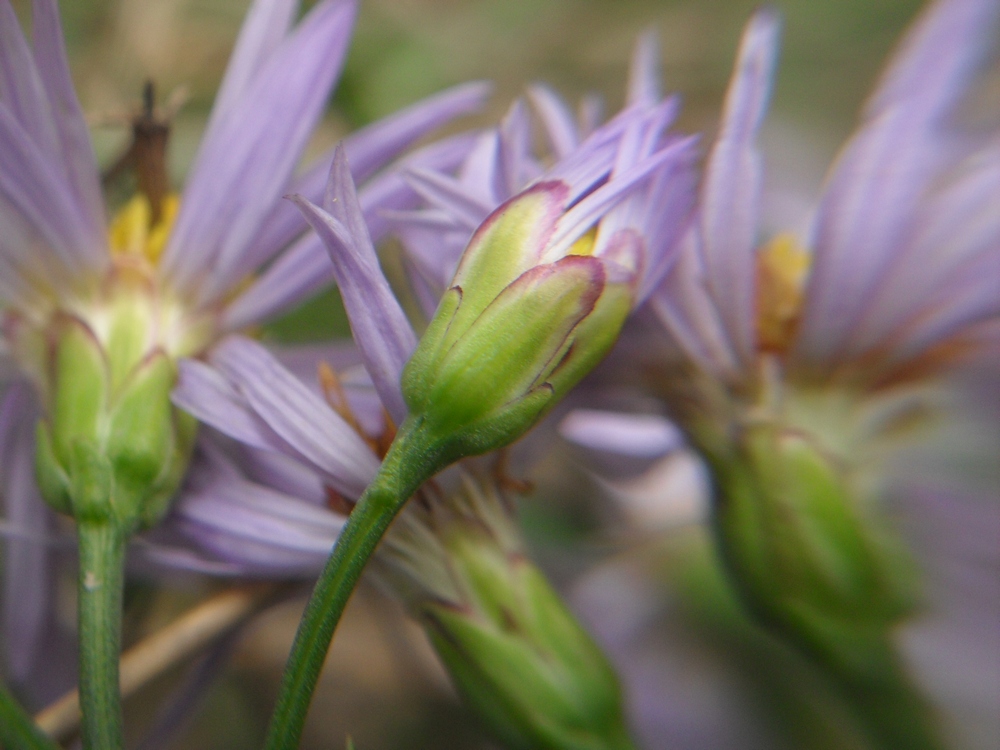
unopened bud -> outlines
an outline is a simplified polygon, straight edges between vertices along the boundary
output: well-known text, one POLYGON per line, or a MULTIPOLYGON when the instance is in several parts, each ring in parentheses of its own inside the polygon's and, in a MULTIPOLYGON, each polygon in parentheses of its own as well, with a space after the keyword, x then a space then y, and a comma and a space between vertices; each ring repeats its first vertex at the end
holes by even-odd
POLYGON ((588 243, 577 244, 561 257, 543 263, 546 244, 565 205, 567 187, 559 182, 539 184, 507 202, 486 220, 470 241, 451 285, 403 374, 402 387, 409 410, 452 458, 478 454, 510 444, 532 426, 607 353, 616 339, 632 304, 630 280, 615 263, 587 254, 588 243))
POLYGON ((465 477, 462 488, 444 500, 436 498, 409 504, 388 534, 376 559, 376 570, 419 618, 463 698, 510 748, 531 748, 610 750, 633 747, 624 725, 620 684, 605 656, 558 597, 536 566, 526 556, 511 513, 497 487, 465 477))
POLYGON ((913 608, 913 580, 904 558, 864 513, 859 492, 841 466, 799 430, 785 430, 774 424, 748 426, 729 455, 709 457, 717 494, 715 516, 724 555, 744 599, 765 621, 778 626, 786 635, 843 667, 861 656, 857 645, 869 637, 881 640, 889 628, 913 608))

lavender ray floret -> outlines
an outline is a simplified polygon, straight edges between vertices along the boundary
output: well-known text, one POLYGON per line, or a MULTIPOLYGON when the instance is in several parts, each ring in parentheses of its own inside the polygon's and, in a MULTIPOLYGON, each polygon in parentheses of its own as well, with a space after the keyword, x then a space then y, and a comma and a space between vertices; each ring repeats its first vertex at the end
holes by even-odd
POLYGON ((754 322, 754 252, 758 238, 757 228, 762 176, 761 157, 756 144, 757 134, 768 105, 777 53, 780 21, 775 13, 766 9, 757 12, 744 33, 733 78, 726 96, 722 123, 719 136, 709 155, 701 196, 700 230, 707 285, 718 309, 733 348, 743 364, 751 360, 755 343, 754 322))
POLYGON ((379 395, 395 422, 400 425, 408 412, 399 385, 402 369, 416 346, 416 338, 400 306, 380 269, 377 256, 368 234, 343 149, 336 151, 323 211, 299 196, 294 199, 308 221, 326 245, 334 264, 336 276, 355 339, 379 395))

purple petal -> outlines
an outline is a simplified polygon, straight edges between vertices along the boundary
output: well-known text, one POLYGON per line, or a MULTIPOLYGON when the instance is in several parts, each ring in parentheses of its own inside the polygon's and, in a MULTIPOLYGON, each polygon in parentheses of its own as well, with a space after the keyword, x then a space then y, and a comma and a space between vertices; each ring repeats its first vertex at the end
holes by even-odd
MULTIPOLYGON (((309 233, 283 254, 242 294, 227 307, 223 315, 223 325, 229 330, 235 330, 267 318, 300 302, 330 283, 334 277, 328 251, 316 235, 309 233)), ((389 230, 389 222, 380 214, 384 208, 404 208, 414 206, 419 198, 402 175, 409 165, 424 166, 434 169, 455 168, 472 144, 472 135, 461 134, 426 147, 406 158, 392 170, 375 178, 361 190, 359 197, 373 240, 377 242, 389 230)), ((297 210, 298 220, 307 226, 297 210)))
POLYGON ((278 452, 286 450, 286 443, 256 415, 236 387, 228 381, 224 375, 211 366, 197 360, 183 359, 179 363, 179 378, 171 396, 173 403, 194 416, 200 421, 245 444, 260 449, 278 452))
POLYGON ((40 253, 36 251, 39 246, 46 246, 33 228, 29 226, 20 212, 0 198, 0 224, 4 230, 0 235, 0 284, 3 288, 2 298, 6 303, 23 311, 29 311, 38 306, 40 297, 39 289, 60 289, 71 288, 73 276, 53 257, 53 253, 40 253))
POLYGON ((825 367, 847 355, 844 347, 895 254, 910 241, 925 193, 943 161, 940 142, 924 129, 915 129, 906 111, 897 108, 882 115, 855 135, 835 165, 817 212, 812 243, 814 254, 793 356, 802 363, 825 367))
POLYGON ((655 29, 649 29, 641 34, 637 41, 633 53, 629 73, 626 101, 629 105, 639 104, 648 106, 660 101, 662 95, 660 82, 659 69, 660 64, 658 38, 655 29))
POLYGON ((297 453, 328 476, 336 490, 351 498, 359 497, 378 470, 379 460, 360 436, 318 396, 292 375, 261 345, 242 337, 229 337, 213 350, 212 362, 239 390, 255 413, 297 453))
POLYGON ((508 197, 499 193, 497 176, 498 168, 499 134, 495 128, 481 134, 462 165, 458 175, 458 180, 466 189, 467 194, 475 203, 484 207, 495 207, 508 197))
MULTIPOLYGON (((479 109, 491 86, 485 83, 467 83, 423 100, 348 136, 343 143, 355 182, 360 184, 428 132, 457 117, 479 109)), ((239 267, 232 272, 240 278, 271 258, 307 229, 300 212, 287 201, 279 201, 272 209, 253 245, 242 257, 239 267)), ((303 175, 294 179, 284 192, 292 194, 301 194, 314 203, 321 202, 333 156, 332 150, 314 161, 313 166, 303 175)))
POLYGON ((541 84, 536 84, 529 87, 529 96, 544 125, 546 134, 557 158, 563 158, 570 154, 579 144, 580 138, 572 113, 556 93, 550 88, 541 84))
POLYGON ((973 278, 980 270, 989 277, 989 257, 1000 257, 1000 213, 995 206, 1000 192, 1000 143, 972 157, 966 170, 954 182, 925 204, 921 210, 913 241, 898 250, 875 299, 871 301, 850 341, 848 355, 854 357, 885 342, 906 322, 941 307, 943 301, 946 306, 965 301, 962 278, 973 278))
MULTIPOLYGON (((342 143, 351 167, 351 174, 356 182, 362 182, 424 135, 460 116, 480 110, 493 85, 487 82, 469 82, 451 88, 411 105, 348 136, 342 143)), ((294 192, 304 193, 310 200, 319 200, 325 187, 328 174, 327 164, 333 159, 335 149, 319 158, 310 173, 294 185, 294 192)))
POLYGON ((599 95, 595 94, 586 95, 581 99, 578 111, 578 118, 580 125, 580 135, 582 139, 588 138, 600 125, 604 116, 604 101, 599 95))
POLYGON ((441 209, 472 230, 484 220, 495 207, 486 203, 470 194, 466 186, 460 181, 448 175, 425 169, 412 169, 406 175, 413 189, 433 207, 441 209))
POLYGON ((34 478, 34 431, 39 412, 28 385, 16 384, 8 389, 0 406, 0 476, 6 521, 24 534, 24 538, 13 536, 5 541, 3 628, 8 661, 13 679, 19 681, 31 676, 52 604, 49 568, 49 550, 35 537, 46 537, 52 514, 42 500, 34 478))
POLYGON ((242 294, 225 309, 222 323, 227 331, 236 331, 289 309, 331 284, 334 278, 334 271, 325 247, 317 236, 311 234, 304 237, 287 250, 271 267, 242 294))
POLYGON ((613 240, 618 231, 634 229, 643 240, 645 253, 639 285, 635 292, 635 305, 641 304, 655 288, 659 286, 673 264, 679 252, 681 242, 690 225, 694 208, 696 175, 690 161, 665 165, 655 172, 644 189, 628 197, 602 220, 595 243, 595 254, 605 255, 604 242, 613 240))
POLYGON ((866 122, 851 140, 833 168, 817 214, 814 232, 814 259, 794 355, 803 363, 824 366, 845 356, 846 344, 889 266, 895 253, 908 243, 922 211, 922 200, 943 166, 952 159, 945 142, 936 131, 948 109, 965 90, 966 80, 983 52, 996 6, 981 0, 951 0, 933 5, 913 28, 865 112, 866 122))
POLYGON ((226 119, 232 109, 237 108, 243 96, 253 83, 255 76, 267 62, 290 30, 298 2, 294 0, 256 0, 249 9, 242 25, 222 82, 217 93, 211 115, 203 137, 209 139, 226 119))
POLYGON ((538 176, 541 171, 532 156, 530 119, 523 101, 516 100, 500 123, 499 132, 498 169, 497 175, 499 192, 504 198, 512 196, 524 188, 530 181, 538 176))
POLYGON ((390 169, 377 176, 360 188, 359 198, 368 228, 374 243, 380 242, 390 231, 391 225, 384 217, 384 210, 405 209, 419 205, 419 196, 414 192, 407 176, 410 170, 424 168, 448 173, 457 168, 466 158, 479 136, 475 133, 462 133, 431 144, 417 151, 398 162, 390 169))
POLYGON ((913 24, 894 55, 865 109, 865 119, 873 119, 893 106, 903 104, 915 120, 930 121, 946 114, 964 92, 969 79, 988 50, 1000 11, 1000 6, 993 0, 941 0, 929 4, 918 20, 913 24))
POLYGON ((639 457, 658 457, 681 447, 684 441, 680 432, 670 421, 660 416, 651 414, 634 414, 587 409, 574 409, 559 423, 558 430, 563 438, 579 445, 597 450, 639 457))
POLYGON ((246 571, 268 576, 313 575, 320 570, 347 519, 300 499, 248 481, 225 478, 183 496, 171 516, 170 523, 182 533, 229 564, 234 564, 246 571))
POLYGON ((694 137, 676 141, 652 156, 625 170, 608 183, 581 200, 562 217, 554 234, 542 257, 542 262, 548 262, 565 254, 569 247, 612 207, 617 204, 631 191, 641 186, 643 180, 656 170, 670 162, 688 159, 694 137))
POLYGON ((379 267, 377 256, 368 234, 343 149, 338 149, 334 158, 325 205, 329 214, 298 195, 293 198, 307 220, 328 247, 354 337, 376 388, 394 421, 399 425, 408 413, 400 388, 402 370, 416 346, 416 337, 379 267))
POLYGON ((26 133, 30 136, 43 153, 53 154, 59 146, 44 88, 27 42, 11 5, 6 0, 0 3, 0 98, 26 133))
POLYGON ((754 321, 755 255, 762 174, 762 164, 756 141, 769 99, 777 53, 780 20, 774 12, 766 9, 757 12, 744 31, 735 70, 727 93, 720 133, 709 157, 701 197, 701 249, 703 253, 708 288, 719 311, 722 321, 740 360, 746 364, 752 358, 755 345, 754 321))
POLYGON ((76 201, 93 234, 103 238, 105 211, 97 164, 87 125, 72 82, 56 0, 34 0, 32 18, 35 63, 47 92, 61 149, 62 165, 74 190, 76 201))
POLYGON ((78 213, 68 186, 49 160, 18 123, 8 108, 0 102, 0 194, 46 242, 66 269, 78 273, 101 268, 108 256, 105 247, 89 230, 78 213))
POLYGON ((957 277, 942 285, 925 305, 925 309, 904 334, 894 341, 889 360, 894 363, 904 362, 920 355, 935 345, 961 333, 964 329, 1000 317, 1000 244, 995 244, 991 252, 983 254, 967 265, 957 277))
POLYGON ((680 247, 677 260, 662 285, 651 298, 652 307, 678 346, 704 371, 728 380, 736 379, 738 371, 738 360, 720 319, 718 310, 704 284, 704 270, 701 264, 702 255, 697 246, 698 232, 691 230, 680 247))
POLYGON ((309 467, 302 463, 282 454, 245 448, 242 453, 245 458, 240 461, 249 479, 283 493, 306 501, 317 506, 324 505, 329 500, 320 475, 309 467))
POLYGON ((188 289, 204 284, 206 270, 211 274, 199 294, 203 301, 210 300, 241 280, 228 273, 255 237, 262 223, 286 186, 306 142, 322 112, 327 96, 342 66, 356 7, 350 2, 328 0, 316 6, 291 35, 287 36, 254 76, 253 81, 244 86, 238 102, 230 106, 214 130, 202 141, 161 266, 179 288, 188 289))

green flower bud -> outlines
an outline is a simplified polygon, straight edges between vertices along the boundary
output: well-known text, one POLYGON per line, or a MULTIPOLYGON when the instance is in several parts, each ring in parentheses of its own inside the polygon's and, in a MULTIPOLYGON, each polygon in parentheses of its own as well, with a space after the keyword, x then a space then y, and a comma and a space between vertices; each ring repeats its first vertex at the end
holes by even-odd
POLYGON ((527 558, 509 509, 495 486, 475 482, 466 476, 461 489, 447 498, 409 504, 389 531, 375 560, 376 570, 397 594, 401 595, 422 624, 463 698, 510 748, 596 750, 632 747, 624 725, 621 694, 617 678, 601 651, 569 612, 538 569, 527 558))
POLYGON ((449 458, 478 454, 510 444, 532 426, 609 351, 632 305, 629 283, 613 281, 605 260, 587 254, 594 244, 591 236, 580 241, 566 255, 551 262, 541 262, 546 243, 563 206, 565 187, 560 183, 544 183, 517 196, 495 212, 473 236, 452 282, 402 376, 403 394, 411 413, 449 458))
POLYGON ((142 316, 143 308, 126 299, 121 305, 111 307, 103 346, 93 328, 76 315, 60 314, 50 327, 52 338, 48 385, 48 417, 39 423, 35 470, 43 496, 52 506, 81 520, 111 523, 130 532, 156 523, 162 516, 185 471, 196 433, 196 421, 172 407, 169 396, 176 378, 176 365, 160 346, 148 347, 150 319, 142 316))
POLYGON ((747 426, 727 454, 714 452, 708 455, 716 490, 715 523, 724 555, 743 598, 762 620, 776 627, 839 671, 858 674, 878 667, 869 661, 874 651, 882 654, 888 629, 914 607, 913 581, 907 562, 865 514, 859 492, 843 468, 804 433, 767 423, 747 426))

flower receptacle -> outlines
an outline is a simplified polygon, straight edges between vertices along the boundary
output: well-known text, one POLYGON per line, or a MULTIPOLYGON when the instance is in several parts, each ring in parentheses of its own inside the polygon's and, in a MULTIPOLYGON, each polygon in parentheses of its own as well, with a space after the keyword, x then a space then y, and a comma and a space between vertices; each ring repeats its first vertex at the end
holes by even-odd
POLYGON ((181 481, 195 439, 196 421, 172 407, 169 396, 176 379, 176 365, 159 347, 147 351, 134 344, 142 335, 112 321, 113 341, 123 342, 109 353, 89 325, 79 318, 65 314, 55 321, 50 361, 48 416, 39 424, 36 454, 36 472, 43 497, 56 509, 93 522, 109 522, 129 532, 152 525, 165 513, 169 500, 181 481))

